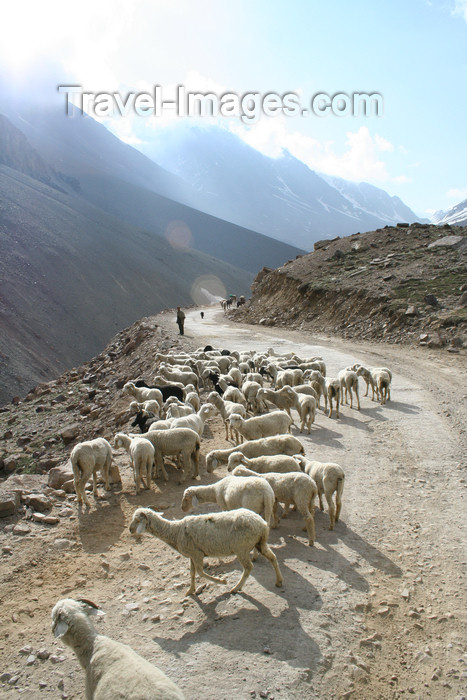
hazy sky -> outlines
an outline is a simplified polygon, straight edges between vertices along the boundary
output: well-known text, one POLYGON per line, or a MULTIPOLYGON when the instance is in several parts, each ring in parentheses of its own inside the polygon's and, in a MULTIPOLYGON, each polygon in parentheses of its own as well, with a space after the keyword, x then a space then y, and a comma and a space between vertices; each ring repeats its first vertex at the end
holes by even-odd
MULTIPOLYGON (((306 106, 315 93, 378 93, 383 96, 384 114, 378 117, 295 115, 263 116, 252 125, 235 118, 218 117, 216 122, 235 132, 260 151, 276 157, 284 147, 315 170, 353 180, 369 182, 399 196, 422 217, 467 198, 466 140, 467 102, 467 0, 319 0, 83 0, 77 4, 64 0, 18 1, 3 5, 0 53, 4 71, 21 86, 44 66, 53 65, 55 84, 75 82, 85 90, 105 92, 152 91, 155 85, 168 86, 183 85, 189 90, 237 93, 296 93, 306 106)), ((159 119, 134 115, 104 120, 120 137, 136 145, 176 118, 172 111, 159 119)))

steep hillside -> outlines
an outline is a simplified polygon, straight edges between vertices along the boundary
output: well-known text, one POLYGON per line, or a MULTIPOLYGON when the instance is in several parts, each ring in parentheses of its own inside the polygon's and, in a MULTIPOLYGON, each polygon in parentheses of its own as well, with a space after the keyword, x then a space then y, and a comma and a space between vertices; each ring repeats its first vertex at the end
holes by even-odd
POLYGON ((116 330, 142 316, 177 304, 186 305, 210 300, 202 290, 207 289, 211 294, 246 293, 253 276, 249 273, 189 248, 176 249, 163 238, 120 221, 76 197, 72 197, 6 166, 0 166, 0 274, 2 281, 0 296, 0 403, 4 403, 14 395, 23 393, 37 382, 52 378, 65 369, 83 361, 100 351, 116 330))
POLYGON ((204 211, 311 251, 314 242, 320 239, 370 230, 383 225, 417 220, 417 216, 397 197, 392 197, 384 190, 365 183, 355 183, 318 174, 287 152, 277 158, 267 157, 248 145, 243 140, 224 129, 213 127, 195 127, 186 121, 155 131, 151 141, 139 144, 138 148, 183 180, 197 192, 197 206, 204 211))
POLYGON ((315 333, 333 333, 344 337, 397 342, 417 342, 440 346, 449 343, 456 348, 466 342, 467 316, 467 227, 436 226, 417 224, 406 224, 316 243, 314 252, 290 262, 275 270, 263 269, 254 280, 252 298, 245 306, 231 312, 233 318, 252 323, 305 329, 315 333))

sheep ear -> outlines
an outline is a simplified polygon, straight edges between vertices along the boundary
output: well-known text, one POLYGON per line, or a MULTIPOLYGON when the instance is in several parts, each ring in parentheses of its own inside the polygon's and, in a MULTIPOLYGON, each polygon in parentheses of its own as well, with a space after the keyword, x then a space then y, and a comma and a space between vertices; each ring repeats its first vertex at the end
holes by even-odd
POLYGON ((199 505, 199 501, 195 494, 194 496, 193 494, 192 499, 192 505, 193 507, 197 507, 199 505))
POLYGON ((78 599, 78 603, 79 602, 85 607, 85 611, 88 616, 104 616, 105 612, 99 608, 96 604, 91 601, 87 599, 78 599))
POLYGON ((68 630, 68 623, 67 623, 63 620, 59 620, 55 626, 54 629, 54 636, 57 637, 62 637, 68 630))
POLYGON ((146 527, 146 523, 142 521, 138 524, 138 525, 136 529, 136 534, 140 535, 145 531, 146 527))

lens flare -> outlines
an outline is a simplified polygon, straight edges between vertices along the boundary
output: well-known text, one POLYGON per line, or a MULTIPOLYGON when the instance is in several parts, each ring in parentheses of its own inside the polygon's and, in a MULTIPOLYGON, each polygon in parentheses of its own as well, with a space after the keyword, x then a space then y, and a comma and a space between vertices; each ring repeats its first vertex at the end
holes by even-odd
POLYGON ((165 233, 165 236, 167 240, 174 249, 185 250, 192 248, 192 234, 190 229, 184 221, 179 220, 175 220, 168 223, 165 233))
POLYGON ((225 298, 226 294, 226 288, 220 279, 214 275, 205 275, 197 278, 194 282, 191 289, 191 297, 194 303, 199 306, 209 304, 215 304, 220 300, 225 298))

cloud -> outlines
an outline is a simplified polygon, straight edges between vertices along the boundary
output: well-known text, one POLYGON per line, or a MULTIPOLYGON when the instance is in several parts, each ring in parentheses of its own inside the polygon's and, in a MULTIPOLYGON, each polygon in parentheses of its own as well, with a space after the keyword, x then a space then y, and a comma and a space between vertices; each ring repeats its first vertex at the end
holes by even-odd
POLYGON ((453 200, 457 202, 464 201, 462 200, 467 199, 467 187, 462 187, 464 188, 454 188, 449 190, 446 194, 447 198, 453 200))
POLYGON ((455 0, 454 7, 452 14, 455 16, 461 16, 467 23, 467 0, 455 0))
POLYGON ((334 141, 320 141, 296 131, 290 131, 286 126, 286 118, 276 117, 262 120, 251 126, 239 126, 238 123, 232 125, 231 129, 250 145, 270 157, 278 157, 286 150, 314 170, 327 174, 355 181, 366 181, 382 183, 406 183, 411 179, 402 174, 393 177, 389 172, 381 154, 395 151, 394 145, 379 135, 371 135, 367 126, 361 126, 356 132, 346 131, 345 151, 340 152, 334 141))

